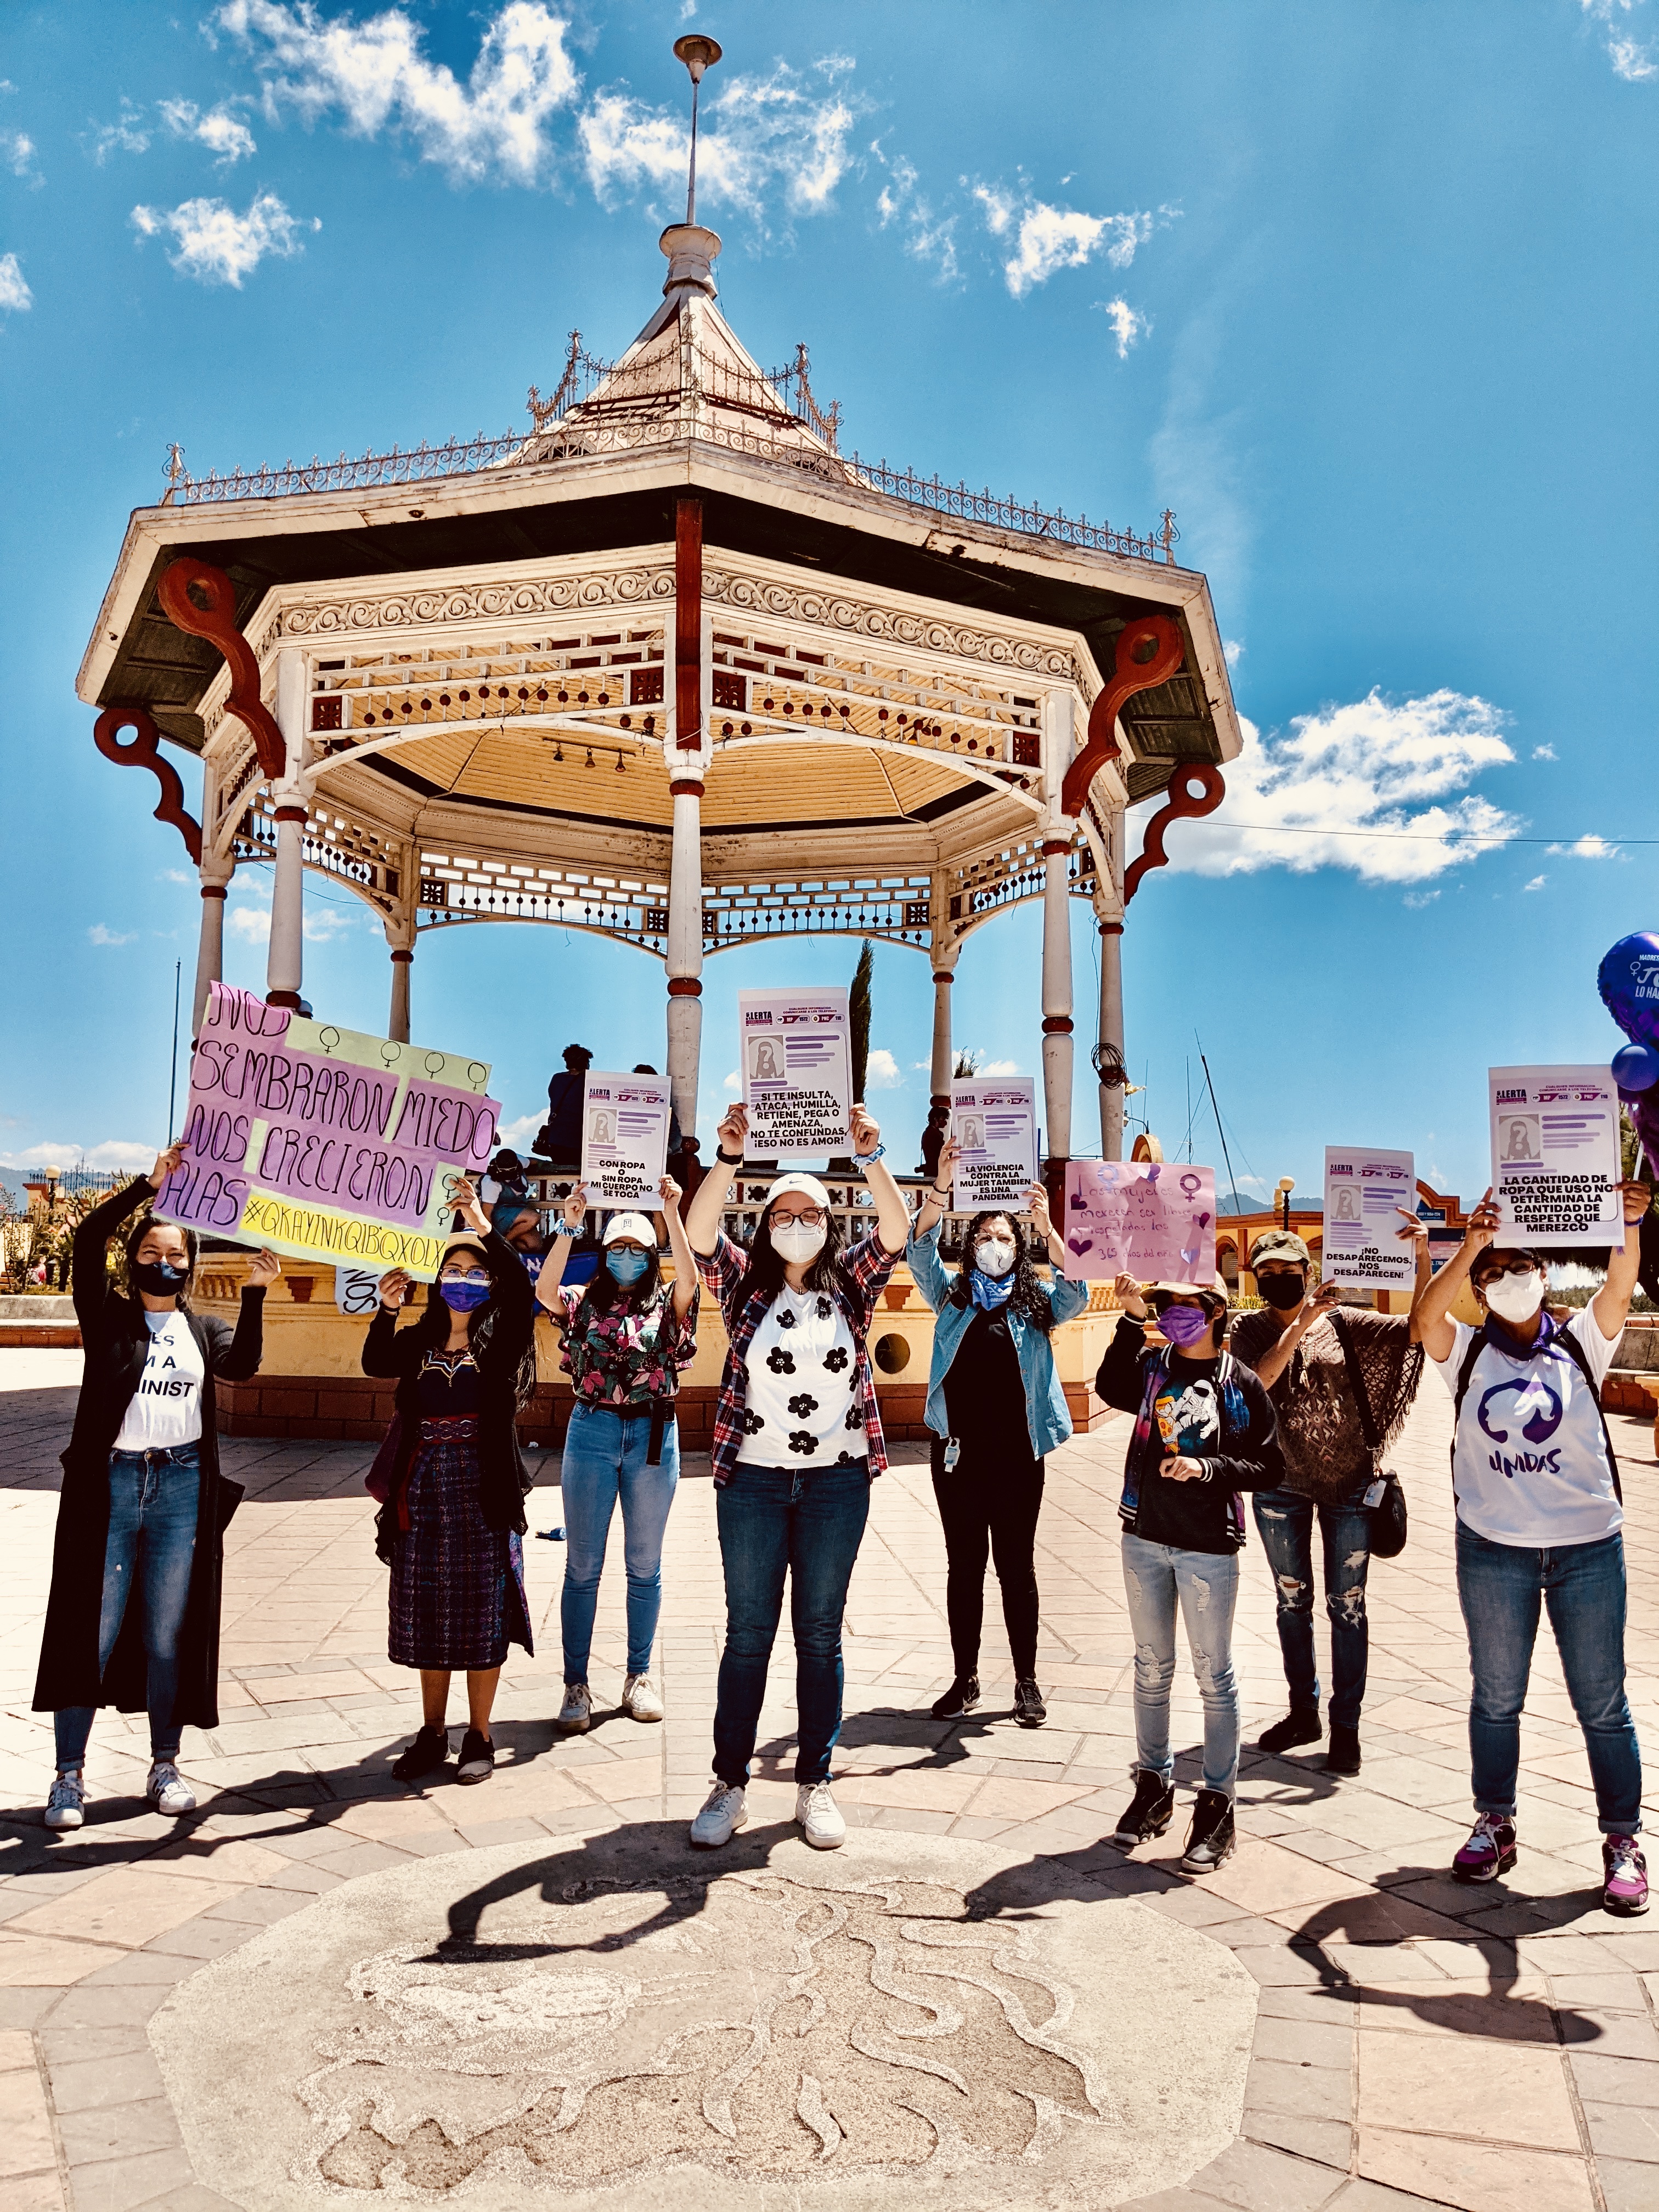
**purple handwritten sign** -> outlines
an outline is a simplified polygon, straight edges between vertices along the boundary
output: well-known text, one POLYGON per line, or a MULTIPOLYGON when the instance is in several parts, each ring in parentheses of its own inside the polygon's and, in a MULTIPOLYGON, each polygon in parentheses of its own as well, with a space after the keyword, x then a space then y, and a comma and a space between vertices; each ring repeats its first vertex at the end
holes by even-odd
POLYGON ((1178 1163, 1159 1164, 1075 1160, 1067 1163, 1061 1236, 1069 1254, 1068 1272, 1086 1279, 1112 1279, 1121 1273, 1131 1273, 1140 1281, 1212 1281, 1215 1274, 1215 1190, 1213 1169, 1178 1163))

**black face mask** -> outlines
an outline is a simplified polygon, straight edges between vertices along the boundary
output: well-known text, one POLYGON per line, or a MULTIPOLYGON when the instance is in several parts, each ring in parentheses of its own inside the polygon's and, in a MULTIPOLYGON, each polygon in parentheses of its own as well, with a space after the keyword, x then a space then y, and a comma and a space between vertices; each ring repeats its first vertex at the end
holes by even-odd
POLYGON ((1266 1304, 1276 1311, 1288 1311, 1299 1306, 1305 1297, 1305 1278, 1298 1274, 1261 1275, 1258 1279, 1258 1288, 1266 1304))
POLYGON ((134 1262, 131 1270, 133 1283, 139 1292, 152 1296, 173 1295, 181 1289, 188 1279, 188 1269, 178 1267, 166 1262, 134 1262))

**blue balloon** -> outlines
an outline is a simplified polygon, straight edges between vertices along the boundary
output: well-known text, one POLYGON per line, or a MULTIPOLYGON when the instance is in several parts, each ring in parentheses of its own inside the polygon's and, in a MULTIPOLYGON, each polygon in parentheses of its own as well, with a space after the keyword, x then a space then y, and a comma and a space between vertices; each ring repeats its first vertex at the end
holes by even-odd
POLYGON ((1613 1055, 1610 1068, 1622 1094, 1634 1096, 1645 1092, 1659 1082, 1659 1052, 1645 1043, 1632 1042, 1613 1055))
POLYGON ((1598 989, 1605 1005, 1620 1028, 1635 1042, 1659 1048, 1659 933, 1638 933, 1623 939, 1606 953, 1598 970, 1598 989))

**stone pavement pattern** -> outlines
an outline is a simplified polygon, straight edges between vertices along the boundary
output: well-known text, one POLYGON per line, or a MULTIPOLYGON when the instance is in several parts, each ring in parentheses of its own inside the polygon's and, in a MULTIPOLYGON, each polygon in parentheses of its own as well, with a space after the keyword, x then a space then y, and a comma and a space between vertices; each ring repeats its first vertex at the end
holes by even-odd
MULTIPOLYGON (((1188 2177, 1138 2201, 1140 2212, 1407 2212, 1425 2202, 1493 2212, 1653 2212, 1659 2201, 1659 1923, 1616 1923, 1599 1911, 1599 1846, 1582 1746, 1547 1633, 1540 1643, 1524 1728, 1520 1867, 1501 1887, 1462 1890, 1443 1871, 1468 1824, 1467 1661, 1453 1579, 1444 1396, 1431 1376, 1396 1457, 1413 1502, 1413 1540, 1401 1560, 1374 1566, 1364 1774, 1338 1781, 1310 1754, 1243 1761, 1237 1856, 1201 1886, 1173 1875, 1183 1826, 1132 1862, 1102 1840, 1128 1795, 1132 1668, 1113 1510, 1127 1424, 1118 1420, 1053 1457, 1039 1544, 1046 1729, 1017 1730, 994 1583, 988 1589, 985 1705, 954 1728, 930 1721, 926 1706, 949 1677, 942 1549, 925 1463, 911 1450, 878 1486, 848 1617, 848 1722, 837 1767, 855 1848, 811 1873, 846 1879, 866 1848, 929 1837, 984 1845, 1091 1900, 1128 1899, 1194 1932, 1257 1984, 1254 2045, 1236 2139, 1188 2177)), ((601 1720, 586 1739, 557 1738, 559 1545, 527 1544, 538 1657, 510 1662, 496 1716, 502 1763, 489 1784, 404 1792, 386 1771, 418 1717, 410 1677, 385 1662, 385 1576, 373 1555, 362 1448, 237 1442, 228 1464, 249 1495, 228 1531, 222 1727, 185 1745, 200 1812, 178 1825, 144 1808, 144 1726, 101 1716, 88 1763, 91 1816, 78 1837, 50 1838, 39 1812, 51 1766, 50 1725, 27 1711, 49 1565, 58 1452, 67 1436, 79 1354, 0 1352, 0 2180, 8 2212, 230 2203, 196 2173, 150 2039, 150 2019, 192 1976, 343 1885, 445 1855, 519 1851, 530 1863, 648 1830, 669 1851, 704 1791, 722 1607, 711 1486, 690 1472, 670 1521, 659 1669, 670 1718, 651 1729, 616 1716, 623 1657, 620 1545, 607 1566, 592 1673, 601 1720)), ((1659 1648, 1659 1491, 1647 1425, 1615 1415, 1629 1515, 1631 1698, 1652 1756, 1659 1648)), ((793 1664, 786 1621, 775 1664, 744 1864, 802 1859, 790 1820, 793 1664)), ((1270 1582, 1252 1534, 1236 1638, 1249 1741, 1284 1707, 1270 1582)), ((1199 1706, 1183 1656, 1175 1715, 1183 1799, 1195 1784, 1199 1706)), ((939 2200, 962 2208, 999 2200, 963 2174, 939 2200)), ((557 1523, 556 1488, 531 1499, 533 1528, 557 1523)))

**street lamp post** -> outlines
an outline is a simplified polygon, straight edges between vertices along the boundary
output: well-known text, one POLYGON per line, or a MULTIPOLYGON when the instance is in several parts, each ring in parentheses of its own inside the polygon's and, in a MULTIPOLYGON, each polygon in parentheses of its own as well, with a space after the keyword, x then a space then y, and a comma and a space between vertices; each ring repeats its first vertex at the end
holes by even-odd
POLYGON ((1286 1176, 1280 1177, 1276 1187, 1280 1204, 1281 1225, 1287 1233, 1290 1230, 1290 1194, 1295 1186, 1294 1177, 1286 1176))

